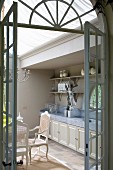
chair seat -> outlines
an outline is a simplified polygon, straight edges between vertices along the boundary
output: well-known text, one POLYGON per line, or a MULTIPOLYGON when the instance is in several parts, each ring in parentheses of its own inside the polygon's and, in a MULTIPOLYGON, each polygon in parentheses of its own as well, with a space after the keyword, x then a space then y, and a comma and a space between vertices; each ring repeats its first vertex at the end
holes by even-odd
MULTIPOLYGON (((20 153, 21 151, 21 153, 24 152, 24 153, 28 150, 24 147, 26 146, 22 147, 17 147, 17 156, 19 152, 20 153)), ((12 152, 12 148, 9 148, 10 152, 12 152)))
POLYGON ((25 153, 26 152, 26 148, 17 148, 18 155, 20 153, 25 153))
POLYGON ((35 144, 32 139, 32 142, 30 139, 29 143, 29 147, 35 147, 43 145, 46 145, 47 143, 47 142, 41 139, 36 139, 35 144))
POLYGON ((40 123, 40 125, 35 127, 36 128, 31 129, 30 132, 34 132, 35 134, 35 138, 33 139, 29 139, 29 150, 30 162, 31 164, 31 151, 34 146, 36 148, 45 145, 46 147, 46 156, 47 158, 48 150, 48 139, 49 131, 50 115, 47 113, 49 112, 45 112, 41 114, 40 123), (38 130, 37 134, 36 131, 36 130, 38 130))

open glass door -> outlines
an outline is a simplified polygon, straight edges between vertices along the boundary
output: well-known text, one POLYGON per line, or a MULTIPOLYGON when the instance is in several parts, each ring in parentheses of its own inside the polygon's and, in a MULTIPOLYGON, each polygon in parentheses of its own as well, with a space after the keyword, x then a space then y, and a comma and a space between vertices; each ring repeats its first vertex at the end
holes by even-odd
POLYGON ((9 165, 11 170, 15 170, 16 168, 16 128, 17 108, 17 3, 14 2, 13 4, 4 18, 0 25, 1 37, 0 42, 1 40, 1 50, 0 57, 1 63, 0 61, 1 69, 0 85, 1 91, 0 95, 1 101, 0 114, 1 119, 0 120, 0 133, 1 131, 0 138, 1 138, 0 143, 0 169, 9 169, 9 165), (10 129, 8 128, 8 124, 11 123, 12 121, 12 128, 10 129), (10 132, 11 136, 9 134, 10 132))
POLYGON ((106 76, 107 64, 105 46, 105 34, 95 27, 88 22, 86 22, 85 25, 85 170, 91 170, 89 169, 96 170, 103 170, 104 168, 105 156, 107 153, 105 154, 105 133, 106 135, 105 128, 105 117, 107 114, 107 104, 106 100, 107 100, 106 94, 107 81, 106 76))

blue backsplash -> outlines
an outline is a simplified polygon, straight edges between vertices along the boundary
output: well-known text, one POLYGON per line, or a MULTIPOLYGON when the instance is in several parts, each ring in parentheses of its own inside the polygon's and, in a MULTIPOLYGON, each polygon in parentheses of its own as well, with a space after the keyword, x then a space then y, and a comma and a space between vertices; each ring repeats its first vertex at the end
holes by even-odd
MULTIPOLYGON (((47 111, 51 114, 62 115, 63 117, 64 113, 64 109, 65 111, 67 107, 65 106, 58 106, 56 112, 55 110, 52 112, 50 112, 48 108, 41 109, 40 112, 44 112, 47 111)), ((74 117, 84 118, 85 116, 85 111, 77 108, 75 107, 73 107, 71 113, 71 117, 75 118, 74 117)), ((89 119, 96 119, 96 111, 93 111, 89 113, 89 119)), ((101 112, 99 112, 98 115, 98 119, 101 120, 101 112)))

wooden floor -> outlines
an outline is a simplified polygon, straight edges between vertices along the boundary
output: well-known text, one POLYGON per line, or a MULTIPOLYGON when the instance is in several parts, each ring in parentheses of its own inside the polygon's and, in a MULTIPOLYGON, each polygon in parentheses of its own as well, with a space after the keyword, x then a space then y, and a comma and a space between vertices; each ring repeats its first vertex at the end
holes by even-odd
MULTIPOLYGON (((66 147, 62 145, 58 144, 58 143, 51 140, 49 140, 49 155, 50 155, 56 159, 60 161, 64 164, 70 168, 70 170, 84 170, 84 157, 83 155, 78 153, 78 152, 73 151, 73 150, 66 147)), ((45 148, 42 148, 42 150, 45 150, 45 148)))
MULTIPOLYGON (((54 141, 49 139, 49 149, 48 156, 64 165, 63 170, 65 169, 65 170, 69 169, 70 170, 84 170, 84 155, 81 154, 71 149, 69 149, 69 148, 57 143, 58 142, 54 142, 54 141)), ((38 157, 39 160, 41 157, 41 153, 43 153, 42 159, 43 158, 45 158, 46 161, 47 159, 46 160, 45 154, 46 148, 47 147, 43 146, 39 148, 43 152, 38 153, 39 151, 38 148, 34 150, 32 150, 32 160, 34 157, 35 159, 34 154, 37 153, 39 154, 38 155, 36 154, 38 157)), ((40 170, 48 170, 52 169, 52 167, 47 168, 47 164, 46 162, 46 169, 44 164, 44 166, 42 165, 41 169, 39 169, 40 170)), ((57 170, 61 170, 62 168, 58 169, 60 168, 56 166, 54 169, 53 167, 53 169, 57 170)), ((32 167, 28 167, 29 170, 34 170, 34 168, 32 167)), ((95 166, 94 168, 90 169, 92 170, 96 170, 95 166)), ((91 159, 91 163, 92 163, 95 161, 91 159)), ((37 165, 34 165, 35 169, 38 170, 36 167, 35 166, 37 165)), ((99 167, 99 170, 101 170, 101 167, 99 167)), ((19 170, 21 169, 22 170, 21 166, 19 169, 19 170)), ((37 158, 36 156, 36 160, 37 162, 37 158)), ((33 167, 33 162, 32 165, 33 167)), ((37 167, 39 168, 39 166, 37 167)))

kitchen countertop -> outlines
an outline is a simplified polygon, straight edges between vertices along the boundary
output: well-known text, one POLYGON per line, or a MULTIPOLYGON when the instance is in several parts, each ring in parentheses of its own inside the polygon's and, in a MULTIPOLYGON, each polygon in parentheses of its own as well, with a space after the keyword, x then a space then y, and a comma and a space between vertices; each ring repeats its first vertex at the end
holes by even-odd
MULTIPOLYGON (((64 123, 68 123, 66 124, 72 125, 83 128, 85 127, 85 122, 83 117, 75 117, 71 118, 69 117, 65 117, 63 114, 59 113, 51 113, 50 115, 50 119, 53 120, 58 121, 64 123)), ((96 131, 96 120, 94 119, 90 119, 89 122, 89 129, 93 131, 96 131)), ((101 131, 101 122, 99 119, 98 124, 98 130, 101 131)))

